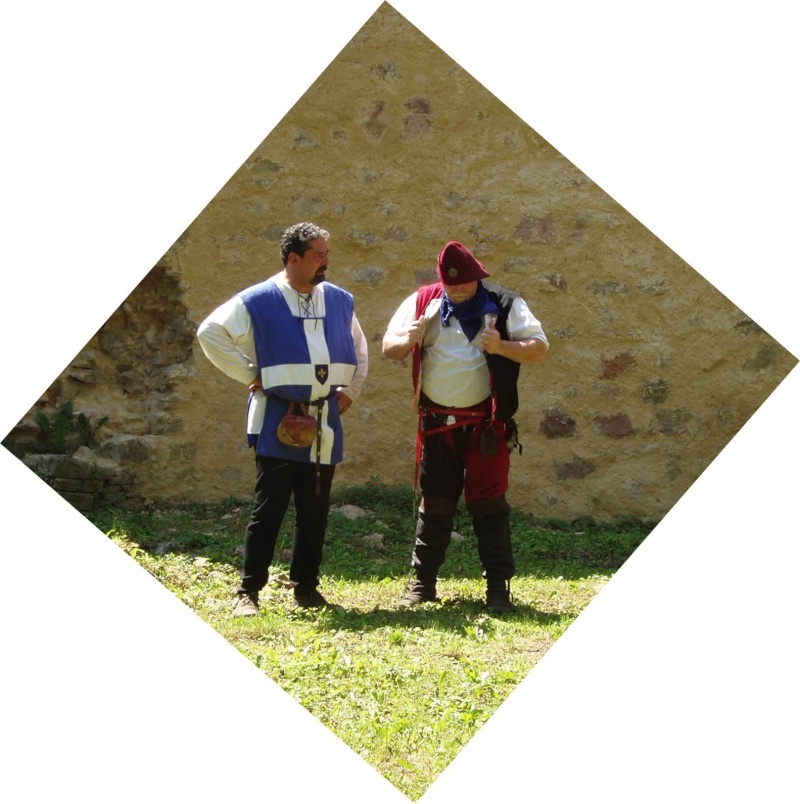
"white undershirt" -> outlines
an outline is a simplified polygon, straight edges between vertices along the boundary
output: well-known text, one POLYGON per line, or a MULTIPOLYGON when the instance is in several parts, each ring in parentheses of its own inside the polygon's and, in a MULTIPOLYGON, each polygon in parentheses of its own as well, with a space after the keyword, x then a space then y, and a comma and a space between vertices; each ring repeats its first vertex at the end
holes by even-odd
MULTIPOLYGON (((469 407, 486 399, 490 395, 489 372, 485 355, 479 345, 479 335, 469 342, 455 316, 450 316, 448 328, 441 325, 441 298, 436 298, 429 303, 424 313, 426 321, 422 344, 421 391, 432 401, 446 407, 469 407)), ((524 340, 534 337, 547 343, 543 329, 521 297, 516 297, 509 312, 507 327, 510 340, 524 340)), ((417 296, 416 292, 402 302, 390 321, 387 330, 392 333, 405 332, 415 318, 417 296)))

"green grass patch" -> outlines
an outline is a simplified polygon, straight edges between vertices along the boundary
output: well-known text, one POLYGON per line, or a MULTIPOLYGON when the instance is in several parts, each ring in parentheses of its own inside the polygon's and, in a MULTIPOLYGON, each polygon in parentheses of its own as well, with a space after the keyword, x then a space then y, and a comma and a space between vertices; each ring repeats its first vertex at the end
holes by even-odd
POLYGON ((252 618, 231 619, 230 606, 239 578, 242 539, 250 505, 231 501, 215 506, 160 507, 138 512, 108 510, 91 514, 90 519, 116 543, 412 800, 416 801, 578 615, 656 524, 627 518, 604 524, 586 518, 570 523, 511 512, 517 574, 511 585, 518 611, 498 617, 483 608, 484 585, 469 517, 459 516, 437 590, 443 601, 407 610, 396 605, 409 578, 415 514, 411 489, 372 484, 340 490, 334 495, 323 562, 321 590, 335 608, 320 610, 294 609, 291 589, 285 585, 293 520, 291 507, 278 542, 269 585, 261 594, 261 614, 252 618), (342 506, 358 506, 364 514, 350 519, 342 506))

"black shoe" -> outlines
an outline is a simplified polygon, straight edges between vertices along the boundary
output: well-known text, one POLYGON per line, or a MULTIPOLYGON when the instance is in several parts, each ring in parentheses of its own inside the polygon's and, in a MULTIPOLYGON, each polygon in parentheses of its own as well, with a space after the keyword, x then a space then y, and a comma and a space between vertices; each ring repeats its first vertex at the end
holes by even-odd
POLYGON ((511 612, 516 611, 516 605, 512 602, 510 590, 510 581, 492 579, 487 581, 486 606, 490 611, 497 613, 511 612))
POLYGON ((306 592, 299 592, 295 588, 294 597, 296 606, 303 608, 319 608, 331 605, 318 590, 315 588, 306 592))
POLYGON ((408 588, 398 603, 404 607, 412 607, 418 605, 423 602, 436 602, 437 600, 435 585, 427 584, 417 580, 410 584, 408 588))

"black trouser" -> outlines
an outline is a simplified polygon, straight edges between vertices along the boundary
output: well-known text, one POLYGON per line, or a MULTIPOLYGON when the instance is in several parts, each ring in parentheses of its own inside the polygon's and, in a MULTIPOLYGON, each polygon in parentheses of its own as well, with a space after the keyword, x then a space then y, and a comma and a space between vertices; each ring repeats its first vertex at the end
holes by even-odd
POLYGON ((256 455, 256 483, 251 518, 246 529, 244 541, 244 562, 240 592, 257 593, 266 585, 278 535, 293 493, 296 516, 289 577, 299 591, 305 592, 317 587, 329 509, 330 492, 335 465, 320 465, 319 493, 316 487, 316 464, 292 461, 256 455))
MULTIPOLYGON (((452 430, 450 434, 437 434, 426 437, 420 469, 420 484, 422 499, 416 527, 412 564, 418 579, 428 585, 434 585, 438 571, 445 559, 445 554, 450 542, 453 521, 465 483, 465 466, 464 455, 472 439, 473 426, 452 430)), ((509 580, 515 572, 509 520, 510 509, 504 494, 465 501, 476 534, 479 556, 487 579, 509 580)), ((501 485, 508 485, 505 476, 501 485)))
MULTIPOLYGON (((429 586, 435 586, 438 570, 444 562, 446 551, 450 543, 454 514, 449 510, 451 502, 440 498, 428 498, 423 500, 418 516, 412 560, 412 566, 418 579, 429 586)), ((470 511, 476 537, 479 557, 484 569, 484 577, 493 580, 510 580, 515 573, 509 518, 509 509, 505 508, 481 515, 475 511, 470 511)))

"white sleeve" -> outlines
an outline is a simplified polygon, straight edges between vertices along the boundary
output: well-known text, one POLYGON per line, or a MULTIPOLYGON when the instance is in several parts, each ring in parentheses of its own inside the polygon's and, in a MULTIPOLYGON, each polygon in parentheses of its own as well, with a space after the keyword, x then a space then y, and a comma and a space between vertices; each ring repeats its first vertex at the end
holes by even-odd
POLYGON ((253 331, 249 313, 240 297, 236 296, 212 312, 199 326, 197 335, 201 348, 208 359, 219 369, 228 376, 248 386, 258 375, 255 358, 255 345, 253 331))
POLYGON ((510 340, 518 341, 533 338, 539 339, 549 346, 546 336, 540 323, 530 310, 522 297, 518 296, 514 300, 508 317, 507 326, 510 340))
POLYGON ((414 320, 416 311, 417 293, 415 292, 405 299, 397 309, 393 315, 387 327, 387 333, 397 334, 399 332, 405 332, 414 320))
POLYGON ((340 390, 355 401, 361 393, 368 371, 368 343, 358 320, 354 312, 351 323, 351 332, 353 339, 356 355, 357 366, 353 378, 348 386, 340 388, 340 390))

